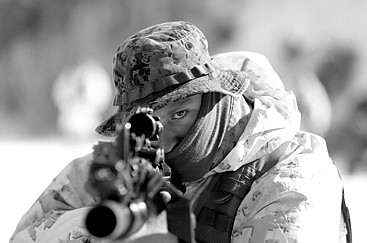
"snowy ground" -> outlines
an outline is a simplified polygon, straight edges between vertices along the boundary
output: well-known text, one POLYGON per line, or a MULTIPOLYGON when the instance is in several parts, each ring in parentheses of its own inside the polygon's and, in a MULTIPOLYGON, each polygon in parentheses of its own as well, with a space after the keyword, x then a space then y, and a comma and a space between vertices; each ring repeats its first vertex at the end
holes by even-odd
MULTIPOLYGON (((0 242, 7 242, 21 217, 38 197, 55 176, 73 159, 91 152, 94 142, 88 142, 70 143, 70 141, 50 139, 41 139, 43 140, 0 141, 0 148, 2 171, 0 179, 0 188, 1 196, 0 205, 1 213, 0 228, 2 233, 0 235, 0 242)), ((344 175, 345 184, 346 190, 347 202, 350 208, 352 218, 354 243, 363 243, 367 240, 364 235, 363 222, 367 217, 367 213, 364 193, 367 187, 367 175, 358 175, 350 176, 344 175)))

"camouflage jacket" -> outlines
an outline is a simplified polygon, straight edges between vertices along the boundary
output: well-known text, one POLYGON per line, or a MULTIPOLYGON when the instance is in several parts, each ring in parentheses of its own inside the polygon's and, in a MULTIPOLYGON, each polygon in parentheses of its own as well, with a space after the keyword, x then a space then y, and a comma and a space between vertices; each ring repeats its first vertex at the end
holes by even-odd
MULTIPOLYGON (((285 90, 281 81, 265 57, 256 53, 238 52, 220 54, 214 57, 221 63, 229 68, 245 70, 250 76, 250 85, 244 94, 254 100, 254 108, 247 126, 236 145, 226 158, 201 179, 187 185, 185 196, 194 202, 205 188, 214 174, 235 170, 246 164, 270 153, 285 142, 290 142, 278 164, 253 183, 251 189, 238 208, 231 236, 232 242, 244 243, 255 242, 339 242, 341 222, 342 183, 337 170, 329 156, 324 139, 314 134, 299 131, 300 117, 294 94, 285 90)), ((85 191, 84 187, 91 159, 91 154, 71 162, 53 181, 20 221, 10 241, 12 243, 51 242, 98 242, 89 236, 85 229, 83 221, 88 208, 97 202, 85 191)))

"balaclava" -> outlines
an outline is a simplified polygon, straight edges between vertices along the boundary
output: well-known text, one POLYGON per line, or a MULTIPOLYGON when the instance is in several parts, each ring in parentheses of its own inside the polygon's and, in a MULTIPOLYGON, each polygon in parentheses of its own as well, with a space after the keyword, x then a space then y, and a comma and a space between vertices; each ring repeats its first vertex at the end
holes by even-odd
POLYGON ((185 138, 170 153, 166 154, 166 163, 179 173, 183 182, 189 182, 194 181, 200 178, 217 165, 232 149, 243 132, 247 123, 250 113, 250 108, 243 97, 235 97, 215 92, 203 93, 202 103, 197 120, 185 138))

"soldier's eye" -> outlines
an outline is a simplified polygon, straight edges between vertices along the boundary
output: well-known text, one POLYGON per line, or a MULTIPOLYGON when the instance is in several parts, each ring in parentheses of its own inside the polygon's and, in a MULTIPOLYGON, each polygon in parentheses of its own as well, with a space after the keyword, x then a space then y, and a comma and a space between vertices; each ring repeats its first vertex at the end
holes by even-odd
POLYGON ((186 115, 187 111, 185 110, 180 110, 182 111, 175 112, 173 115, 172 119, 181 119, 186 115))

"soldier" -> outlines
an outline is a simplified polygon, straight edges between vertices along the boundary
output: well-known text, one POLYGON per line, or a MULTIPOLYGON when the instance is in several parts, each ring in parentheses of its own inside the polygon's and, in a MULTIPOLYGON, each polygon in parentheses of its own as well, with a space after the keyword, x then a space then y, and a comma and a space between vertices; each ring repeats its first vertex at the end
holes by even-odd
MULTIPOLYGON (((118 124, 124 124, 141 106, 153 109, 153 115, 159 116, 164 128, 159 141, 165 151, 166 163, 177 173, 176 186, 181 187, 184 197, 190 201, 190 206, 194 214, 196 242, 338 242, 346 239, 343 211, 343 185, 337 170, 329 156, 325 142, 321 137, 300 130, 300 116, 294 94, 285 90, 281 81, 264 56, 256 53, 244 52, 223 53, 213 57, 209 55, 207 40, 198 28, 188 22, 169 22, 143 29, 123 42, 113 57, 113 81, 117 92, 113 102, 118 109, 116 113, 106 120, 95 131, 107 136, 116 136, 118 124)), ((20 222, 10 242, 14 242, 99 242, 85 231, 83 220, 89 206, 99 202, 84 190, 91 156, 86 156, 72 162, 53 182, 20 222)), ((184 238, 166 230, 166 224, 160 220, 150 220, 136 236, 115 242, 183 242, 184 238)), ((152 147, 157 147, 159 142, 152 142, 152 147)))

